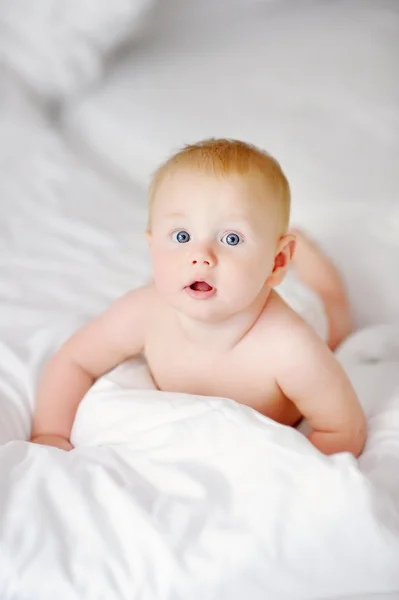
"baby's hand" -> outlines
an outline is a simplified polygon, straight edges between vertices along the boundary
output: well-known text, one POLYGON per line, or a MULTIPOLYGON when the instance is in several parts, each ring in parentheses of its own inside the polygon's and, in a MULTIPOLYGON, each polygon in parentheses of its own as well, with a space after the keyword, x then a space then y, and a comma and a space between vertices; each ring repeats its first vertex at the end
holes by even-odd
POLYGON ((68 451, 72 450, 73 448, 72 444, 66 438, 56 435, 40 435, 31 439, 31 442, 43 445, 46 445, 58 448, 63 450, 68 451))

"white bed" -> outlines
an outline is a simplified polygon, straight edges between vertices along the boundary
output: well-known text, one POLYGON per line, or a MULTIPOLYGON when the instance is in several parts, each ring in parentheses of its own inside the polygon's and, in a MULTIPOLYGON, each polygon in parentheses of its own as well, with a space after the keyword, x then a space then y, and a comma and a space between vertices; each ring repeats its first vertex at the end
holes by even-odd
MULTIPOLYGON (((0 72, 0 444, 0 600, 73 599, 197 600, 288 599, 380 600, 399 598, 399 103, 399 6, 396 0, 243 0, 192 2, 166 0, 154 8, 135 43, 125 44, 84 88, 80 79, 53 76, 58 62, 35 62, 32 29, 30 53, 16 45, 1 49, 6 60, 0 72), (358 463, 345 454, 329 458, 319 455, 299 432, 280 426, 228 400, 156 393, 143 363, 127 364, 97 383, 81 405, 72 436, 77 448, 71 454, 27 444, 36 378, 46 358, 68 334, 123 292, 146 281, 149 271, 143 233, 146 214, 145 188, 150 172, 163 157, 183 143, 210 135, 246 138, 267 148, 280 159, 293 185, 294 221, 306 227, 341 266, 353 301, 359 330, 338 353, 353 381, 369 417, 370 433, 367 448, 358 463)), ((12 19, 0 15, 0 33, 11 32, 25 0, 14 0, 12 19)), ((135 2, 119 0, 120 14, 135 2)))

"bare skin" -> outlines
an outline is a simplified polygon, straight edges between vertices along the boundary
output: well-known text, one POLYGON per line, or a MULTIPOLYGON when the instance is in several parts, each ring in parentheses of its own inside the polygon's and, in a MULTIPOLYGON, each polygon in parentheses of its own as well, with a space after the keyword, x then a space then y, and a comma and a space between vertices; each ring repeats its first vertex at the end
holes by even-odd
POLYGON ((78 404, 95 380, 125 360, 141 353, 145 355, 154 380, 160 390, 230 398, 248 406, 284 425, 295 425, 303 415, 313 429, 307 438, 325 455, 347 450, 357 457, 363 449, 366 437, 366 420, 351 383, 327 345, 280 297, 273 288, 281 282, 292 258, 300 277, 320 295, 325 304, 331 332, 330 346, 336 346, 350 330, 347 304, 341 304, 342 283, 330 263, 306 237, 296 231, 299 242, 296 258, 294 253, 295 237, 291 234, 280 235, 275 228, 271 207, 264 219, 257 205, 251 205, 246 196, 247 191, 234 180, 221 181, 190 175, 171 182, 157 200, 149 242, 153 261, 155 283, 129 293, 74 335, 49 362, 39 382, 37 407, 33 422, 32 441, 71 450, 69 438, 78 404), (244 242, 231 246, 226 232, 239 231, 244 242), (194 293, 189 283, 194 282, 209 282, 214 292, 202 292, 196 283, 194 293), (181 231, 190 235, 190 243, 181 240, 181 231), (332 311, 332 298, 340 299, 332 311), (323 294, 317 287, 323 281, 323 294), (218 196, 217 207, 212 200, 218 196))
POLYGON ((293 264, 297 271, 300 280, 317 293, 323 302, 329 325, 329 332, 328 345, 334 351, 338 346, 353 330, 353 322, 349 303, 345 287, 338 270, 332 262, 304 233, 297 229, 290 229, 296 238, 296 248, 293 257, 293 264))

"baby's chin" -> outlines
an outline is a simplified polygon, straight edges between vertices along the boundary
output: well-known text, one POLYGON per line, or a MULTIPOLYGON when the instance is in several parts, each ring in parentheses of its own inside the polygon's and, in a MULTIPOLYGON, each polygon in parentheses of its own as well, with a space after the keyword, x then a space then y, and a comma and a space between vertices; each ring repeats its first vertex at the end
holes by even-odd
POLYGON ((245 310, 245 307, 238 303, 231 302, 231 297, 228 302, 224 301, 217 292, 209 298, 204 300, 196 299, 187 294, 178 298, 174 301, 170 303, 174 309, 182 314, 186 317, 205 324, 214 324, 221 323, 245 310))

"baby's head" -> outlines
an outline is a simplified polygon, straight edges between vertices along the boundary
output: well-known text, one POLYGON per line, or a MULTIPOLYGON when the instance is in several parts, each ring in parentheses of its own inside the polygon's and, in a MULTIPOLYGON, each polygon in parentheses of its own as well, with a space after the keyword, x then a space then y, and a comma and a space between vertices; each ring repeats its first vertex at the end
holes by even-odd
POLYGON ((246 309, 261 295, 282 281, 294 249, 294 237, 287 234, 290 210, 290 192, 287 180, 278 162, 269 155, 253 146, 240 141, 220 139, 211 139, 186 147, 170 158, 156 171, 150 186, 148 236, 153 266, 154 281, 160 292, 173 306, 198 319, 213 320, 221 319, 246 309))

